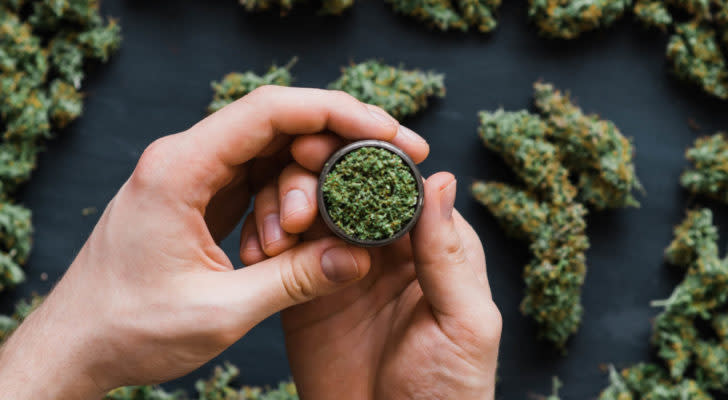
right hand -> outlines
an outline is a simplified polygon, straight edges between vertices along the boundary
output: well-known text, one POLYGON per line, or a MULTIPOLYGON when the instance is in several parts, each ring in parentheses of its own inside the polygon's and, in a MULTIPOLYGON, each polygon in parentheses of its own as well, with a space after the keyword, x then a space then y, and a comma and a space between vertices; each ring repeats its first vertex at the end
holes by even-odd
MULTIPOLYGON (((438 173, 426 180, 423 214, 413 232, 392 245, 371 249, 343 250, 328 261, 339 271, 369 271, 367 275, 351 287, 286 309, 282 315, 288 353, 294 378, 302 399, 352 399, 493 399, 498 350, 501 331, 501 316, 492 299, 487 277, 483 247, 472 228, 453 207, 457 182, 450 173, 438 173)), ((286 204, 286 194, 294 187, 300 189, 310 198, 315 198, 316 173, 323 164, 323 158, 304 167, 296 166, 283 173, 276 184, 270 184, 262 193, 270 192, 259 202, 245 224, 240 258, 249 265, 276 260, 264 243, 268 235, 265 224, 255 224, 272 209, 281 210, 280 219, 286 240, 274 253, 287 254, 300 233, 303 239, 319 239, 330 234, 316 218, 315 207, 301 210, 286 204)), ((329 154, 337 148, 336 138, 327 143, 321 136, 299 137, 293 145, 293 154, 302 153, 329 154)))

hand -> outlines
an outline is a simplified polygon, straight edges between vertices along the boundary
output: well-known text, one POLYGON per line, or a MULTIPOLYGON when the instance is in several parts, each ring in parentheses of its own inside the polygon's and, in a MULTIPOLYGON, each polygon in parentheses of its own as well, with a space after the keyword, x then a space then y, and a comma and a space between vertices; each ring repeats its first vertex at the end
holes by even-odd
MULTIPOLYGON (((264 87, 207 118, 185 132, 161 138, 146 149, 132 175, 108 205, 90 237, 62 279, 44 302, 0 349, 0 399, 95 399, 116 386, 162 382, 188 373, 223 351, 266 317, 285 308, 340 289, 368 274, 369 253, 331 238, 309 242, 292 248, 297 236, 282 231, 277 219, 262 215, 258 222, 266 231, 266 252, 277 257, 236 271, 217 243, 231 232, 248 207, 249 198, 294 159, 284 174, 327 157, 314 151, 291 156, 292 135, 325 132, 332 136, 314 135, 308 143, 323 148, 338 140, 371 138, 392 141, 417 159, 423 159, 429 151, 425 142, 400 129, 399 124, 379 108, 362 104, 347 94, 322 90, 264 87), (360 266, 354 272, 328 262, 342 254, 350 254, 360 266)), ((315 203, 314 197, 296 199, 296 215, 305 217, 315 203)), ((258 194, 258 209, 277 207, 278 201, 264 202, 266 192, 258 194)), ((307 221, 283 219, 289 229, 307 221)))
MULTIPOLYGON (((350 288, 284 310, 282 317, 291 368, 301 398, 318 400, 337 399, 363 400, 368 399, 493 399, 498 348, 501 330, 501 317, 492 300, 487 278, 483 248, 475 232, 453 207, 456 189, 455 177, 447 173, 439 173, 426 180, 423 213, 413 233, 390 246, 370 250, 370 263, 363 257, 341 253, 335 261, 339 266, 349 265, 352 270, 368 268, 370 274, 350 288)), ((248 238, 242 257, 247 264, 266 263, 266 248, 259 244, 255 221, 268 212, 257 205, 255 212, 246 222, 243 236, 248 238)), ((322 153, 332 152, 332 148, 317 147, 313 137, 300 138, 293 149, 295 155, 302 147, 322 153)), ((314 174, 297 169, 298 187, 312 195, 314 174)), ((327 233, 317 220, 303 236, 315 239, 327 233)), ((290 176, 284 173, 278 185, 289 190, 292 186, 290 176)), ((321 163, 308 166, 314 171, 321 167, 321 163)), ((296 233, 306 227, 300 224, 295 227, 296 233)), ((275 184, 264 191, 276 192, 275 184)))

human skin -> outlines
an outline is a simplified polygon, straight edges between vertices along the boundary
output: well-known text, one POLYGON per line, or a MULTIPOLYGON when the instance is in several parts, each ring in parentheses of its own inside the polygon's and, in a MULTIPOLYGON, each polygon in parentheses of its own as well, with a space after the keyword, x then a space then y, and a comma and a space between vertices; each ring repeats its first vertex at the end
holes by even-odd
POLYGON ((454 211, 455 181, 451 174, 437 174, 427 180, 424 212, 413 234, 386 248, 368 250, 351 246, 325 233, 315 215, 315 172, 338 146, 348 140, 371 139, 387 140, 402 148, 416 161, 423 161, 429 150, 426 142, 375 106, 366 105, 341 92, 297 88, 263 87, 180 133, 160 138, 146 149, 131 176, 116 194, 71 266, 41 306, 18 329, 0 350, 0 399, 98 399, 110 389, 124 385, 159 383, 184 375, 218 355, 266 317, 282 310, 291 365, 302 399, 492 398, 501 319, 489 293, 482 246, 468 224, 454 211), (254 194, 256 203, 241 232, 241 258, 248 267, 236 269, 217 244, 237 226, 254 194))

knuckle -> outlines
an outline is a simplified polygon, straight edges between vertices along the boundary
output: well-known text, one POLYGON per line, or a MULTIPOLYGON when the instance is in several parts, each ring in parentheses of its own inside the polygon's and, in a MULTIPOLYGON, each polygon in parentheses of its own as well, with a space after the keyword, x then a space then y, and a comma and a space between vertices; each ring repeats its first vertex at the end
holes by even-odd
POLYGON ((252 98, 263 97, 267 97, 274 96, 281 88, 278 86, 268 84, 259 87, 250 92, 247 97, 252 98))
POLYGON ((459 265, 460 264, 464 264, 468 261, 464 250, 460 242, 456 241, 451 243, 446 244, 444 249, 444 254, 447 258, 447 260, 453 264, 459 265))
POLYGON ((294 256, 291 261, 287 266, 281 269, 281 282, 288 296, 296 303, 302 303, 310 300, 314 298, 316 294, 315 278, 309 272, 304 261, 298 256, 294 256))
POLYGON ((358 102, 358 100, 348 93, 341 90, 330 90, 331 94, 336 101, 339 102, 350 102, 354 101, 358 102))
POLYGON ((163 180, 164 173, 168 168, 172 154, 169 149, 169 137, 163 137, 152 142, 143 152, 132 175, 130 180, 132 184, 146 188, 155 186, 161 183, 163 180))

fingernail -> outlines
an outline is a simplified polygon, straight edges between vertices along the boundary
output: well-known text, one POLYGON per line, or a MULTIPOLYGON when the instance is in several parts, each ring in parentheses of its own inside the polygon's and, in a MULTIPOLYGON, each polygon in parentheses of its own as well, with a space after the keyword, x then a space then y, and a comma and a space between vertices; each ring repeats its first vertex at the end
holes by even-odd
POLYGON ((386 125, 391 125, 399 123, 397 120, 377 107, 369 105, 366 106, 372 116, 380 122, 386 125))
POLYGON ((270 214, 264 218, 263 224, 264 236, 265 245, 269 245, 278 241, 282 238, 283 234, 282 229, 280 225, 280 218, 278 214, 274 213, 275 214, 270 214))
POLYGON ((293 189, 286 193, 284 196, 281 207, 281 214, 284 219, 300 211, 310 207, 309 202, 307 197, 303 191, 299 189, 293 189))
POLYGON ((440 202, 441 214, 443 218, 447 219, 451 219, 454 206, 456 194, 456 186, 457 181, 454 180, 445 187, 440 190, 440 202))
POLYGON ((427 143, 426 140, 416 133, 410 129, 402 125, 400 125, 398 130, 398 134, 410 141, 418 143, 427 143))
POLYGON ((321 264, 324 275, 332 282, 345 282, 357 278, 359 275, 358 266, 355 259, 346 247, 336 247, 328 249, 324 252, 321 258, 321 264))
POLYGON ((252 251, 256 251, 260 250, 260 245, 257 236, 256 232, 252 232, 245 240, 243 248, 246 250, 252 251))

